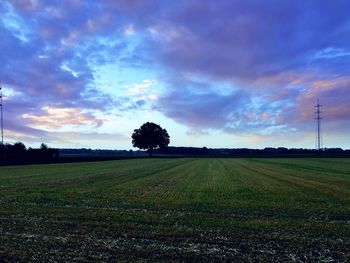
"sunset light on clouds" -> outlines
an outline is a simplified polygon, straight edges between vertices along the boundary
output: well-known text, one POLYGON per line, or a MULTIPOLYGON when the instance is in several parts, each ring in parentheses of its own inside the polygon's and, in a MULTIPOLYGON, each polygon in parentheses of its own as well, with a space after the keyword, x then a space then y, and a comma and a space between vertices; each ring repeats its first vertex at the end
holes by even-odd
POLYGON ((339 0, 312 1, 238 0, 205 1, 199 0, 160 1, 142 0, 99 1, 65 0, 57 1, 39 0, 6 0, 0 2, 0 54, 1 62, 0 77, 3 87, 5 142, 22 141, 30 146, 37 146, 44 142, 53 147, 78 147, 116 149, 132 149, 130 134, 147 121, 155 122, 168 130, 172 146, 225 147, 235 148, 294 147, 313 148, 315 144, 315 123, 314 106, 319 98, 323 108, 324 147, 350 148, 349 132, 350 122, 350 2, 339 0))

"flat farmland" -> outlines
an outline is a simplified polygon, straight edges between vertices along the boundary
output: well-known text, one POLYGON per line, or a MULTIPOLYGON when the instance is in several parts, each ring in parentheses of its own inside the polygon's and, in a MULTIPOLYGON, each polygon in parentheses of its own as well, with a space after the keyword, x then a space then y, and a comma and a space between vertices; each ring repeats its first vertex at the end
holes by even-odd
POLYGON ((240 262, 257 262, 261 261, 278 262, 350 262, 350 159, 332 158, 267 159, 199 158, 155 158, 82 163, 16 166, 0 167, 0 261, 40 262, 63 261, 77 262, 98 261, 213 261, 226 260, 240 262))

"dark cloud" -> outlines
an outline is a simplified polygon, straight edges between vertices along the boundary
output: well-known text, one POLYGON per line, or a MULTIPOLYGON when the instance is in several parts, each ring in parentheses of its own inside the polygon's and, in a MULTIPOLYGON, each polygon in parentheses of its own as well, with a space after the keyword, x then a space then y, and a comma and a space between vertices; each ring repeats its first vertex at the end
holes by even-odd
POLYGON ((348 48, 350 40, 345 36, 350 30, 348 26, 349 16, 347 10, 350 3, 343 1, 325 1, 321 3, 317 1, 224 1, 208 3, 204 5, 202 1, 182 1, 174 8, 168 9, 166 15, 167 19, 157 21, 153 26, 159 35, 158 39, 161 51, 160 55, 164 62, 170 66, 215 77, 230 79, 234 78, 252 80, 268 75, 273 75, 289 69, 304 69, 307 64, 307 58, 317 51, 328 47, 343 48, 348 48))
POLYGON ((227 95, 221 95, 204 87, 208 91, 201 94, 192 93, 191 88, 180 85, 174 88, 170 82, 171 91, 161 99, 158 109, 171 118, 192 128, 223 129, 229 132, 246 132, 269 133, 291 131, 298 129, 307 131, 313 128, 313 106, 319 97, 327 106, 326 110, 334 123, 338 122, 339 126, 348 126, 350 122, 344 122, 348 113, 346 107, 348 88, 337 82, 334 76, 348 77, 350 73, 347 66, 350 61, 350 29, 349 25, 350 17, 347 11, 350 7, 349 1, 271 1, 223 1, 206 3, 195 1, 179 1, 170 9, 162 10, 156 22, 151 17, 147 26, 153 37, 149 41, 149 45, 154 47, 154 54, 169 70, 169 74, 183 75, 188 73, 207 80, 212 83, 219 83, 224 80, 231 83, 233 91, 227 95), (310 87, 319 80, 325 80, 332 83, 332 90, 321 87, 310 87), (242 99, 240 93, 249 94, 249 98, 242 99))

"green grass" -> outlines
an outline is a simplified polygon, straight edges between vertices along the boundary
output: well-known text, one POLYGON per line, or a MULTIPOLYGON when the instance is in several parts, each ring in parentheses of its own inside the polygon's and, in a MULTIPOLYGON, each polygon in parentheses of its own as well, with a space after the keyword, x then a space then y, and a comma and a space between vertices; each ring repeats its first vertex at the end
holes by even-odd
POLYGON ((350 159, 327 159, 323 158, 311 159, 201 159, 177 158, 173 159, 145 159, 82 163, 0 167, 0 261, 88 261, 145 260, 156 261, 187 260, 201 260, 262 261, 296 261, 309 262, 322 261, 326 262, 350 260, 350 159))

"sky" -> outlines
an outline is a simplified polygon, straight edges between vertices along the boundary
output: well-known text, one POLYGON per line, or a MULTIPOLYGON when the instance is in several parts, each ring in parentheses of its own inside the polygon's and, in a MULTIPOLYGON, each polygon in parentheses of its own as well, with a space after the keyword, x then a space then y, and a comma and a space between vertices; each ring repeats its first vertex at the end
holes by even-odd
POLYGON ((350 148, 350 0, 265 0, 176 0, 103 0, 99 1, 65 0, 1 0, 0 5, 0 77, 3 89, 4 132, 5 142, 23 141, 27 146, 37 147, 43 142, 52 147, 69 148, 132 149, 131 138, 132 131, 148 121, 157 123, 168 131, 172 146, 244 148, 284 147, 293 148, 314 148, 316 124, 314 110, 318 98, 322 106, 323 147, 350 148))

